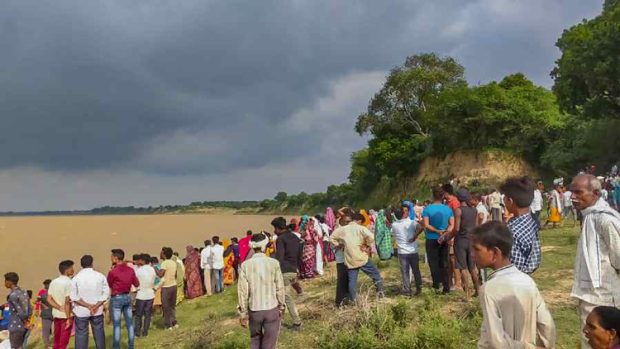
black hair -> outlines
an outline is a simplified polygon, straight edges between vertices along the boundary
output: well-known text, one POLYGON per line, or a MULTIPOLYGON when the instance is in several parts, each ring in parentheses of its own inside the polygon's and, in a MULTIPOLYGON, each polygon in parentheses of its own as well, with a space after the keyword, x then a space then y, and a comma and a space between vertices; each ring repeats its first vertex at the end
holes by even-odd
POLYGON ((125 255, 124 251, 121 249, 112 249, 111 252, 112 255, 122 261, 124 259, 125 255))
POLYGON ((81 258, 80 263, 81 267, 84 268, 91 268, 93 265, 93 257, 90 255, 85 255, 81 258))
POLYGON ((214 245, 220 244, 219 243, 219 236, 213 236, 212 239, 214 245))
POLYGON ((155 256, 152 256, 150 259, 150 263, 155 264, 159 263, 159 259, 155 256))
POLYGON ((326 222, 324 221, 326 221, 324 216, 318 215, 315 216, 315 217, 318 221, 318 222, 322 224, 326 222))
POLYGON ((172 248, 168 247, 163 247, 162 250, 163 254, 166 258, 167 259, 171 259, 173 255, 173 251, 172 248))
POLYGON ((212 243, 210 239, 208 239, 204 241, 204 243, 205 247, 210 246, 212 243))
POLYGON ((274 228, 279 229, 286 229, 287 227, 287 223, 285 218, 283 217, 275 217, 271 222, 271 224, 274 228))
POLYGON ((135 261, 139 260, 140 258, 140 254, 135 254, 132 256, 132 260, 135 261))
POLYGON ((440 187, 434 187, 432 190, 432 196, 435 201, 438 201, 443 199, 444 194, 444 190, 440 187))
POLYGON ((137 260, 140 260, 146 263, 149 263, 151 260, 151 256, 148 254, 144 253, 137 256, 138 257, 137 260))
POLYGON ((31 290, 27 290, 26 292, 28 296, 29 299, 32 299, 33 291, 31 290))
POLYGON ((247 230, 246 232, 246 236, 250 236, 254 234, 253 233, 251 230, 247 230))
POLYGON ((452 185, 448 183, 441 185, 441 189, 442 189, 444 193, 447 193, 451 195, 454 195, 454 189, 452 185))
POLYGON ((472 234, 473 240, 483 246, 489 249, 498 248, 506 258, 510 257, 513 241, 512 235, 506 224, 495 221, 491 221, 475 228, 472 234))
POLYGON ((258 233, 253 235, 252 236, 251 241, 254 242, 259 242, 264 240, 268 238, 262 233, 258 233))
POLYGON ((232 239, 231 237, 231 242, 238 243, 238 238, 234 237, 232 239))
POLYGON ((71 260, 64 260, 59 263, 58 269, 61 275, 64 275, 65 271, 72 267, 74 264, 75 263, 71 260))
POLYGON ((45 286, 49 286, 47 285, 51 284, 51 279, 47 279, 43 281, 43 285, 45 286))
POLYGON ((480 193, 476 192, 472 192, 471 195, 472 198, 478 201, 481 201, 482 199, 482 195, 480 193))
POLYGON ((526 208, 530 206, 533 200, 535 187, 533 182, 526 176, 522 177, 513 177, 506 179, 504 183, 500 187, 500 191, 507 197, 511 198, 514 202, 519 208, 526 208))
POLYGON ((360 213, 354 213, 351 218, 355 221, 362 221, 360 222, 365 223, 365 217, 360 213))
POLYGON ((591 312, 599 316, 600 322, 601 327, 608 331, 615 330, 616 336, 620 338, 620 310, 612 306, 596 306, 591 312))
POLYGON ((404 210, 401 208, 395 208, 393 212, 396 218, 400 220, 401 219, 402 219, 404 214, 404 210))
POLYGON ((4 275, 5 280, 8 281, 12 282, 13 284, 17 285, 19 281, 19 277, 17 273, 13 272, 9 272, 4 275))

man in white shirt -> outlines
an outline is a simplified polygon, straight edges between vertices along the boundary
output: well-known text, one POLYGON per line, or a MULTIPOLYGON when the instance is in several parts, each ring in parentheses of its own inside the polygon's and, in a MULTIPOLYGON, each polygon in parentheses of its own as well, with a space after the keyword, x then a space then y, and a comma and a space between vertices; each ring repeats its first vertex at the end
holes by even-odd
POLYGON ((530 210, 534 219, 540 227, 540 214, 542 210, 543 206, 543 198, 542 193, 544 190, 544 184, 540 181, 539 181, 535 190, 534 191, 534 197, 532 202, 530 206, 530 210))
POLYGON ((89 335, 89 330, 88 325, 91 324, 96 349, 105 349, 105 343, 103 306, 110 296, 110 289, 106 277, 93 269, 93 257, 89 255, 85 255, 81 259, 82 270, 73 278, 71 285, 71 291, 70 298, 73 302, 73 312, 75 315, 75 349, 88 349, 89 335))
POLYGON ((220 243, 219 236, 215 236, 211 239, 213 240, 213 245, 211 248, 211 257, 212 265, 211 263, 214 285, 214 292, 219 293, 223 292, 224 288, 223 279, 224 257, 223 256, 224 252, 224 248, 220 243))
POLYGON ((201 269, 203 269, 203 279, 206 296, 212 296, 213 292, 211 281, 211 276, 212 278, 211 271, 212 267, 211 252, 212 247, 211 244, 211 240, 207 240, 203 241, 205 246, 201 252, 201 269))
POLYGON ((568 218, 569 215, 571 215, 575 223, 577 219, 577 216, 571 199, 572 193, 570 190, 567 190, 562 193, 563 197, 563 214, 562 214, 564 218, 568 218))
POLYGON ((155 285, 156 273, 154 268, 149 263, 151 256, 144 254, 138 256, 137 263, 138 267, 136 273, 140 285, 137 292, 136 299, 135 326, 135 337, 146 337, 150 326, 153 304, 155 296, 155 285))
POLYGON ((472 207, 475 207, 477 212, 477 218, 476 223, 477 225, 481 225, 485 223, 489 220, 490 215, 488 210, 486 206, 484 205, 482 196, 478 193, 472 193, 471 196, 472 197, 471 202, 472 207))
POLYGON ((492 219, 495 221, 503 221, 502 216, 502 207, 501 209, 502 198, 501 194, 495 189, 492 190, 494 191, 490 194, 489 199, 489 203, 491 210, 492 219))
POLYGON ((411 276, 410 272, 412 271, 414 277, 416 289, 415 296, 421 294, 422 279, 419 266, 419 259, 418 248, 416 240, 422 228, 415 221, 410 219, 408 215, 405 215, 403 209, 399 207, 393 212, 397 220, 392 223, 391 231, 398 247, 398 257, 400 265, 402 284, 402 293, 406 296, 411 296, 411 276))
POLYGON ((72 278, 74 274, 74 262, 70 260, 60 261, 59 268, 60 276, 51 281, 48 293, 48 301, 52 308, 52 313, 54 325, 54 331, 53 348, 66 349, 69 343, 73 326, 73 314, 71 310, 71 302, 70 298, 72 278))
MULTIPOLYGON (((578 175, 571 184, 572 198, 575 207, 580 210, 583 217, 581 232, 577 247, 573 287, 571 293, 571 297, 578 300, 578 306, 581 318, 581 328, 583 328, 588 314, 597 306, 620 307, 620 214, 610 207, 608 203, 601 198, 600 191, 602 186, 599 180, 591 175, 578 175)), ((590 348, 587 338, 582 334, 582 348, 590 348)))

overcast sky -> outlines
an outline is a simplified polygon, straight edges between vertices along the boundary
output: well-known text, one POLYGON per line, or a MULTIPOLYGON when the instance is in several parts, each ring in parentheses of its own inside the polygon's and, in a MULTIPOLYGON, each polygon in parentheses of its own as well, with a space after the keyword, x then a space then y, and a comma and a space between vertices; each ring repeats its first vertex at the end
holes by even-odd
POLYGON ((330 184, 344 183, 349 172, 349 155, 367 142, 352 131, 357 115, 365 110, 369 99, 381 86, 387 72, 413 54, 432 51, 456 57, 465 67, 470 83, 484 83, 520 71, 537 83, 551 87, 549 73, 560 52, 553 46, 563 29, 600 13, 603 0, 435 0, 371 1, 307 0, 257 1, 167 0, 97 1, 5 0, 0 13, 0 117, 2 121, 0 141, 0 211, 82 209, 105 205, 159 205, 223 199, 263 199, 279 192, 322 191, 330 184))

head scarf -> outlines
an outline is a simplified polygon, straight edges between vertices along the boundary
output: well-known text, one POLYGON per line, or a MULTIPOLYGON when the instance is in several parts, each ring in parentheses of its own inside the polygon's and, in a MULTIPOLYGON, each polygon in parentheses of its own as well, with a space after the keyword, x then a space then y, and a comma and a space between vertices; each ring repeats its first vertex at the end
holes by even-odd
POLYGON ((366 211, 367 210, 362 209, 361 211, 360 209, 360 213, 364 218, 364 222, 362 222, 362 226, 363 224, 364 226, 367 227, 371 224, 371 221, 366 211))
POLYGON ((290 221, 290 225, 293 225, 293 231, 295 232, 299 232, 299 228, 298 220, 296 218, 292 218, 290 221))
POLYGON ((190 245, 186 246, 186 249, 187 255, 191 255, 191 254, 196 251, 195 250, 193 246, 190 245))
POLYGON ((326 223, 331 230, 333 230, 336 225, 336 217, 335 217, 333 209, 330 207, 328 207, 326 211, 326 213, 325 217, 326 223))
POLYGON ((264 239, 254 242, 256 241, 250 241, 250 247, 251 249, 255 249, 260 248, 260 251, 264 252, 266 248, 269 241, 267 237, 263 233, 264 239))
POLYGON ((306 213, 301 219, 300 227, 300 231, 304 231, 306 230, 305 228, 309 219, 308 215, 306 213))

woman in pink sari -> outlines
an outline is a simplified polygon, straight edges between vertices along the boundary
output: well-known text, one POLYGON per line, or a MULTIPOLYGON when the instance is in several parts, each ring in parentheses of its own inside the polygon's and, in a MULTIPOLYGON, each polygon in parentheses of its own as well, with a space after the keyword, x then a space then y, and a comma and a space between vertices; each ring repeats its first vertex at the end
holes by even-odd
POLYGON ((304 242, 303 252, 302 259, 302 264, 300 272, 300 278, 305 279, 313 278, 315 275, 316 266, 317 242, 317 236, 314 227, 314 219, 308 219, 308 220, 304 227, 304 230, 301 235, 304 242))
POLYGON ((186 296, 187 299, 191 299, 199 297, 203 295, 203 290, 202 283, 200 275, 200 261, 201 257, 199 253, 191 246, 186 246, 187 254, 184 262, 185 268, 186 296))

